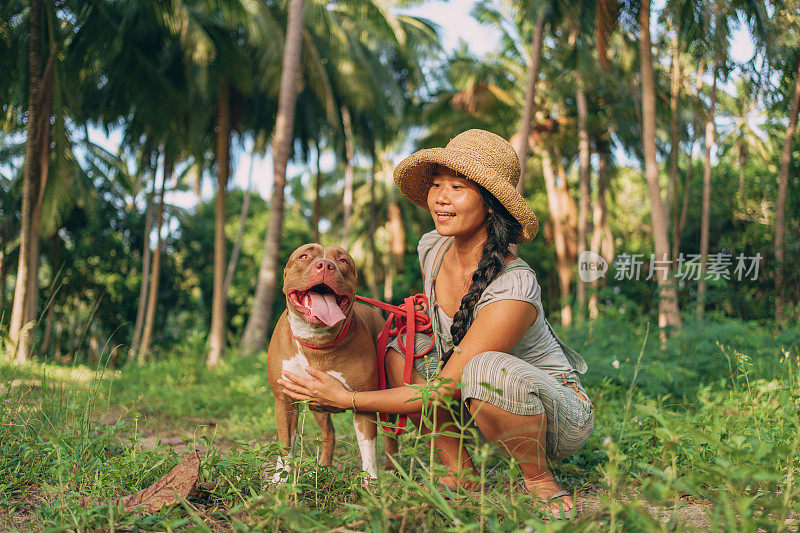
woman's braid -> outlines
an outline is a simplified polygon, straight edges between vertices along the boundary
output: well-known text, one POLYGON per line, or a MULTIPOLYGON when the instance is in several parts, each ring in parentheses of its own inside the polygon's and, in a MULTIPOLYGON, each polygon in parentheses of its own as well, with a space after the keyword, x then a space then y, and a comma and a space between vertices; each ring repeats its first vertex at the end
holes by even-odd
MULTIPOLYGON (((502 270, 505 264, 505 257, 508 252, 510 244, 516 241, 521 230, 521 225, 492 194, 478 186, 486 206, 491 212, 487 212, 486 221, 487 239, 484 245, 481 258, 476 270, 473 275, 471 284, 467 293, 462 299, 458 310, 454 317, 451 329, 451 334, 454 346, 458 345, 463 339, 472 321, 473 311, 483 292, 502 270)), ((445 355, 445 361, 449 358, 451 352, 445 355)))

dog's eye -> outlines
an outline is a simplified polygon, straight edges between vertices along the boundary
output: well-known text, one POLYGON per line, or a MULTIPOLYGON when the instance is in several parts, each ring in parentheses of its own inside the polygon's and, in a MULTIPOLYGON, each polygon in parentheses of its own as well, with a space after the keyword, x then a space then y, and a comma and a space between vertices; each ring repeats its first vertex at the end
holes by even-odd
POLYGON ((309 255, 305 253, 304 253, 299 256, 299 259, 308 259, 309 255))
POLYGON ((348 264, 348 263, 347 259, 343 258, 340 258, 339 260, 341 263, 348 264))

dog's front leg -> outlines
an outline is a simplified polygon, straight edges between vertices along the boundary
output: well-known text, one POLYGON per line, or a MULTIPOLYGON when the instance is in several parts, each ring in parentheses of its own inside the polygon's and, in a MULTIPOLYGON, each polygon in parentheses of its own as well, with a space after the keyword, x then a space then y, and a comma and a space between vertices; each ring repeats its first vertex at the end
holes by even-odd
MULTIPOLYGON (((284 399, 279 400, 276 394, 275 410, 275 414, 279 440, 284 444, 284 449, 287 459, 293 457, 293 451, 298 419, 298 411, 299 405, 294 403, 292 399, 284 396, 284 399)), ((291 472, 291 464, 283 457, 278 457, 276 464, 276 469, 272 479, 272 483, 278 483, 287 479, 288 473, 291 472)))
POLYGON ((377 427, 374 413, 366 413, 354 412, 354 426, 362 461, 362 470, 366 471, 374 481, 377 477, 377 427))
POLYGON ((335 430, 329 413, 321 412, 313 412, 314 417, 321 430, 322 445, 318 461, 319 464, 325 466, 332 464, 332 459, 335 446, 335 430))

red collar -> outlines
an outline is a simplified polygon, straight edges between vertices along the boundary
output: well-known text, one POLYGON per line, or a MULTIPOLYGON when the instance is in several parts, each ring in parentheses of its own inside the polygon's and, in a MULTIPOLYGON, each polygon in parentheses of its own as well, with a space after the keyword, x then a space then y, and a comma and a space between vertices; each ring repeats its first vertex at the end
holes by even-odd
POLYGON ((312 345, 305 342, 301 339, 297 337, 292 333, 293 338, 298 342, 304 346, 314 349, 326 349, 332 347, 341 341, 347 333, 349 329, 352 320, 348 319, 346 323, 335 340, 331 343, 327 345, 321 346, 312 345))

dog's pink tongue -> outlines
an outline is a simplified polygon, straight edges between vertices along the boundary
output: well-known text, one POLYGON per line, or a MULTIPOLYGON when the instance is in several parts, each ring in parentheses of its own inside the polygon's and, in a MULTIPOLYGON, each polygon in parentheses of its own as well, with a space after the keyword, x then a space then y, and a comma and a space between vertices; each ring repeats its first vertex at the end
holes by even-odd
POLYGON ((335 295, 330 293, 322 294, 311 292, 309 294, 311 301, 311 314, 320 320, 328 326, 331 326, 346 318, 344 314, 337 304, 335 295))

